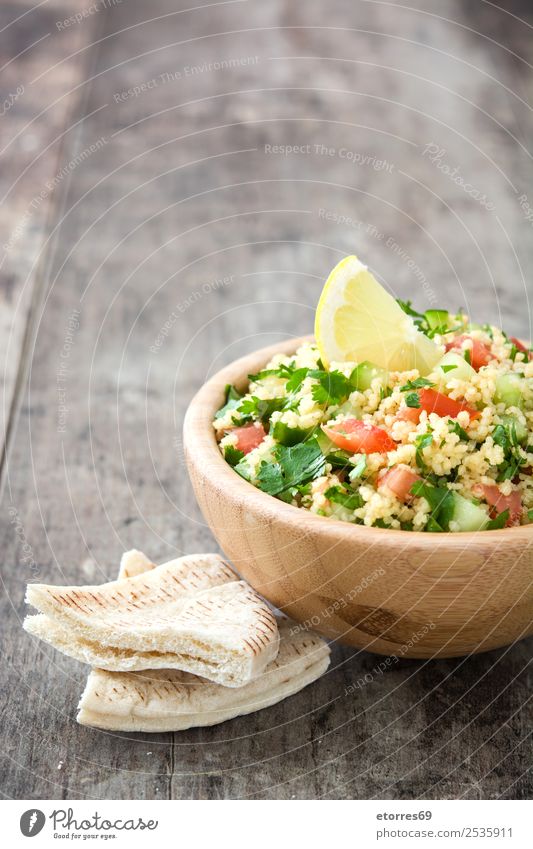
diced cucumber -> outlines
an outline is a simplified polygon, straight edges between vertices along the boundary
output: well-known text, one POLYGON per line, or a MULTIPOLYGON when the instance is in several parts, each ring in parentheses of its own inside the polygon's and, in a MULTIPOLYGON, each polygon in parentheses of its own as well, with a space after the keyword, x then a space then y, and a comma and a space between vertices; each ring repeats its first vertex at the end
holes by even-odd
POLYGON ((320 428, 317 432, 316 437, 317 441, 322 453, 326 455, 331 452, 333 452, 338 449, 320 428))
POLYGON ((470 364, 466 362, 463 356, 453 351, 448 351, 437 364, 434 369, 434 373, 438 378, 440 383, 445 383, 452 379, 464 381, 469 381, 476 373, 470 364))
POLYGON ((520 408, 524 406, 523 380, 517 375, 511 373, 498 376, 496 380, 496 389, 494 397, 495 403, 503 403, 506 409, 513 406, 520 408))
POLYGON ((528 429, 515 415, 508 414, 501 417, 508 429, 512 431, 513 430, 516 437, 516 441, 521 444, 527 443, 528 437, 528 429))
POLYGON ((285 446, 293 446, 304 441, 313 432, 314 428, 289 427, 285 422, 277 421, 274 425, 272 431, 272 435, 277 442, 285 446))
POLYGON ((447 310, 435 309, 425 311, 424 316, 430 329, 436 332, 443 333, 445 332, 449 325, 449 313, 447 310))
POLYGON ((351 382, 356 390, 362 392, 368 390, 371 386, 372 381, 378 377, 382 386, 387 386, 389 376, 388 371, 368 361, 364 361, 355 367, 350 377, 351 382))
POLYGON ((462 532, 468 532, 481 530, 485 529, 490 519, 488 514, 488 510, 486 506, 478 505, 473 502, 454 492, 453 497, 454 509, 450 522, 455 524, 454 530, 462 532))

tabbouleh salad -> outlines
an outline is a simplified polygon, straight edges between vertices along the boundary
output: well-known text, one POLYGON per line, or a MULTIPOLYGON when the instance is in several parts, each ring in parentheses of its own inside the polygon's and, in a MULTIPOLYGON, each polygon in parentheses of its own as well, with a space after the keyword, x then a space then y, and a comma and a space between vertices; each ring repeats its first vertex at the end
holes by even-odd
POLYGON ((409 303, 398 302, 417 328, 438 346, 439 360, 425 376, 417 369, 395 371, 368 362, 331 362, 326 369, 317 344, 305 343, 291 356, 276 354, 260 373, 250 376, 246 393, 242 395, 232 386, 227 387, 225 405, 217 412, 213 423, 223 456, 239 475, 272 496, 316 514, 366 526, 431 532, 488 530, 533 523, 533 366, 531 351, 520 341, 494 326, 473 324, 465 314, 436 310, 417 313, 409 303))

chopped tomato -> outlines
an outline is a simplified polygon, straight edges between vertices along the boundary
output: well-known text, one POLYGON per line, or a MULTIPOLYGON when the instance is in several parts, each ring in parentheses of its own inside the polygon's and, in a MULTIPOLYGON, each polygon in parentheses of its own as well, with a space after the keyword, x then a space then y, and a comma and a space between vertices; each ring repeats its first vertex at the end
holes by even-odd
POLYGON ((378 489, 385 486, 401 501, 405 501, 410 500, 413 496, 410 491, 413 485, 416 481, 421 480, 421 477, 406 466, 402 465, 398 465, 391 468, 384 473, 378 480, 378 489))
POLYGON ((463 411, 468 412, 471 419, 479 418, 480 412, 472 408, 463 401, 457 401, 444 394, 431 389, 424 388, 417 391, 421 405, 420 409, 424 410, 428 413, 435 413, 442 417, 449 416, 455 419, 459 413, 463 411))
POLYGON ((414 423, 418 423, 420 418, 421 408, 415 408, 406 406, 401 408, 400 408, 395 418, 402 420, 407 421, 414 423))
POLYGON ((265 437, 266 433, 262 425, 249 424, 245 426, 235 428, 230 432, 237 436, 236 448, 246 454, 259 446, 265 437))
POLYGON ((388 434, 383 429, 356 419, 348 419, 331 426, 322 426, 323 430, 330 440, 339 448, 355 453, 384 453, 396 449, 396 444, 388 434))
POLYGON ((478 339, 475 339, 468 335, 460 335, 445 345, 446 351, 457 349, 463 351, 463 343, 468 340, 472 343, 467 347, 470 353, 470 364, 477 372, 482 366, 486 366, 492 358, 491 352, 489 347, 478 339))
POLYGON ((509 337, 509 341, 513 343, 517 349, 519 351, 528 355, 529 360, 532 360, 533 354, 520 340, 515 337, 509 337))
POLYGON ((478 484, 473 488, 474 494, 484 498, 492 509, 491 514, 493 518, 506 510, 509 510, 509 517, 505 526, 519 525, 522 512, 521 494, 518 490, 514 490, 510 495, 503 495, 497 485, 492 485, 478 484))

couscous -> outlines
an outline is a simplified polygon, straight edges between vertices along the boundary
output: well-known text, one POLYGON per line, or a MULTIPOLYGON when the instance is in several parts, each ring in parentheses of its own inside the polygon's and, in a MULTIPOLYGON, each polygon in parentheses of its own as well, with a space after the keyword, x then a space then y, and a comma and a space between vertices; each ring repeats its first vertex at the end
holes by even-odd
POLYGON ((530 349, 494 326, 472 324, 466 315, 437 310, 418 314, 408 302, 400 306, 437 347, 440 359, 426 375, 415 368, 396 372, 368 362, 330 362, 326 369, 317 344, 302 344, 293 356, 275 355, 259 374, 250 375, 247 390, 242 396, 234 387, 227 387, 226 403, 217 413, 213 423, 223 456, 239 475, 268 494, 316 514, 366 526, 431 532, 488 530, 533 522, 533 365, 530 349))

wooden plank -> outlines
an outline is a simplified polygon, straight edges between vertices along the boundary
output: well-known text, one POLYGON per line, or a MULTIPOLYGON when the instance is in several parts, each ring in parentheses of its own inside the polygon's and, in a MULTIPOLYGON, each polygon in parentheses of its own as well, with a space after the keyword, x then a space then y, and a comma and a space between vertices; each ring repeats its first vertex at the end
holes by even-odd
POLYGON ((67 3, 40 4, 34 9, 25 0, 11 1, 0 7, 0 28, 2 40, 2 102, 0 106, 0 153, 3 165, 0 174, 0 226, 3 235, 0 250, 0 372, 2 379, 0 434, 0 452, 3 451, 5 431, 9 418, 21 357, 29 311, 38 277, 42 278, 43 255, 47 226, 66 176, 60 166, 60 155, 67 139, 75 136, 78 117, 74 119, 74 110, 83 95, 82 81, 86 63, 69 57, 90 42, 102 21, 101 17, 65 28, 64 20, 86 8, 83 0, 67 3))
MULTIPOLYGON (((145 24, 146 6, 132 2, 109 9, 85 113, 74 145, 64 152, 66 161, 106 139, 73 170, 49 261, 49 289, 28 354, 32 369, 6 463, 0 533, 4 553, 2 647, 9 682, 3 687, 4 787, 15 798, 410 798, 527 796, 527 673, 532 641, 473 658, 424 663, 394 661, 384 670, 379 657, 335 647, 331 670, 319 683, 277 707, 222 726, 172 735, 112 735, 79 728, 73 721, 86 670, 27 638, 20 629, 26 580, 89 582, 112 578, 123 549, 141 547, 154 559, 214 548, 213 540, 194 503, 181 456, 180 429, 189 399, 208 374, 244 351, 309 331, 324 272, 344 253, 358 250, 397 294, 420 302, 465 302, 472 312, 527 335, 524 288, 516 260, 528 267, 532 241, 514 190, 523 185, 526 156, 510 135, 519 136, 516 99, 486 75, 493 72, 493 47, 477 36, 442 19, 455 17, 472 26, 455 3, 438 4, 439 19, 404 9, 381 4, 333 2, 326 21, 320 5, 285 3, 279 8, 254 1, 177 14, 173 3, 157 0, 145 24), (443 158, 498 205, 489 212, 454 183, 423 150, 435 142, 446 150, 443 158), (275 145, 298 145, 300 150, 281 152, 275 145)), ((513 86, 514 66, 507 65, 504 78, 513 86)))

